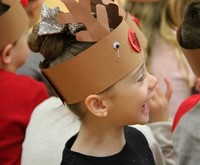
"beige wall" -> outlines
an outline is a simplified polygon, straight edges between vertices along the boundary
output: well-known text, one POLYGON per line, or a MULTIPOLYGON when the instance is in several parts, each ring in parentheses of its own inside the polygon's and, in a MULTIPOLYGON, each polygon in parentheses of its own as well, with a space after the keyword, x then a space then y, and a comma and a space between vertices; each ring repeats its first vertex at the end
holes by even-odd
MULTIPOLYGON (((57 6, 59 6, 62 11, 66 11, 66 8, 61 1, 62 0, 45 0, 44 2, 46 3, 48 7, 53 8, 57 6)), ((123 3, 124 3, 125 0, 119 0, 123 3)))
POLYGON ((59 6, 62 11, 65 11, 66 9, 66 8, 62 2, 60 1, 62 0, 45 0, 44 2, 46 3, 48 7, 53 8, 57 6, 59 6))

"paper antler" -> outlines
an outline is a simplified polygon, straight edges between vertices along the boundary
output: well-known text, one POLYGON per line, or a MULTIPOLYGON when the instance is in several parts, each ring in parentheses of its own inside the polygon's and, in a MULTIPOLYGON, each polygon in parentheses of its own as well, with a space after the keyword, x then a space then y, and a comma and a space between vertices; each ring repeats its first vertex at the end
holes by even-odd
POLYGON ((80 24, 84 24, 86 28, 86 30, 85 31, 81 31, 76 34, 76 39, 79 41, 86 41, 90 42, 102 40, 101 39, 110 33, 109 27, 108 18, 105 6, 100 4, 96 6, 96 17, 95 19, 93 15, 91 15, 91 9, 90 0, 79 0, 81 1, 77 2, 74 0, 63 0, 63 2, 66 6, 70 12, 71 13, 63 13, 58 15, 57 19, 59 23, 64 24, 73 23, 80 24))

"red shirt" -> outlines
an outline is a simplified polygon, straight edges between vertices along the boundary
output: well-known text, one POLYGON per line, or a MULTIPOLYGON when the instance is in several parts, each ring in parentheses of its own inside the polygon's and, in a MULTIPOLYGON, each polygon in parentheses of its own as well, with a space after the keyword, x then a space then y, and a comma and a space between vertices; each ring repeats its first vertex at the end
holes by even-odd
POLYGON ((0 128, 0 165, 20 165, 21 154, 22 148, 22 144, 24 139, 26 128, 28 124, 33 110, 36 106, 47 98, 48 98, 48 94, 46 88, 44 84, 26 76, 18 75, 14 73, 0 70, 0 128))

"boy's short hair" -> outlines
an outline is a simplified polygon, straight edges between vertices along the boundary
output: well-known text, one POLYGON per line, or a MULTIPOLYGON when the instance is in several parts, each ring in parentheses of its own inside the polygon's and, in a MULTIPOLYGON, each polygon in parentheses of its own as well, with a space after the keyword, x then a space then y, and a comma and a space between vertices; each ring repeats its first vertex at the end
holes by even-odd
POLYGON ((184 14, 184 18, 181 26, 179 27, 177 35, 177 38, 182 50, 190 65, 194 73, 198 76, 200 76, 200 32, 200 1, 198 0, 191 0, 191 2, 186 6, 184 14))

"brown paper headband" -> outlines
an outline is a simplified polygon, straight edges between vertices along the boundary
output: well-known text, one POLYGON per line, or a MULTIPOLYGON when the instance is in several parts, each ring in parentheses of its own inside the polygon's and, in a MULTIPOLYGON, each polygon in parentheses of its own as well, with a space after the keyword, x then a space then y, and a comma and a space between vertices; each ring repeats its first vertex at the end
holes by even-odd
POLYGON ((193 72, 198 76, 200 76, 200 48, 198 49, 187 49, 183 47, 182 48, 181 41, 181 26, 180 26, 177 32, 177 39, 182 51, 184 54, 193 72))
POLYGON ((140 44, 137 39, 139 38, 139 41, 143 41, 143 39, 138 37, 142 34, 129 15, 127 15, 126 20, 122 20, 118 27, 108 34, 95 44, 78 55, 65 62, 56 65, 47 69, 41 68, 42 72, 56 90, 60 96, 67 104, 71 104, 76 103, 82 101, 89 95, 93 94, 97 94, 108 88, 126 76, 132 71, 141 63, 144 61, 144 54, 140 47, 140 44))
POLYGON ((4 13, 4 14, 0 16, 0 23, 1 21, 0 30, 0 34, 1 38, 0 45, 0 52, 7 44, 11 44, 17 41, 20 37, 26 30, 28 26, 28 18, 25 11, 20 3, 16 0, 4 0, 1 2, 11 7, 4 13))

